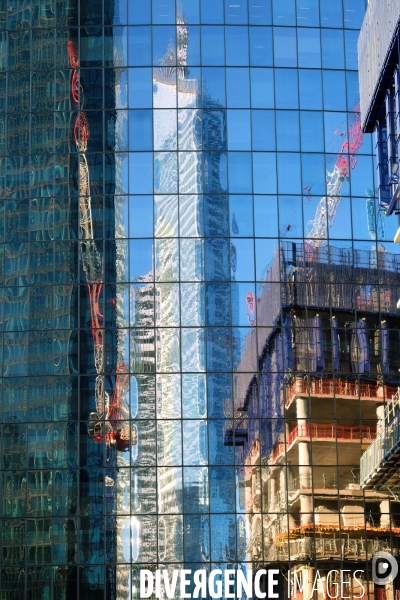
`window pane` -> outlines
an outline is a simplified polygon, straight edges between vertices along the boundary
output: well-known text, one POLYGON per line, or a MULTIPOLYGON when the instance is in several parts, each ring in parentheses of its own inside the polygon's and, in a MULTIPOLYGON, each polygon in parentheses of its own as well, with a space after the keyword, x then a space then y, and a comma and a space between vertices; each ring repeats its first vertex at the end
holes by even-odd
POLYGON ((299 119, 298 111, 277 111, 276 113, 277 148, 278 150, 289 151, 287 150, 296 151, 300 150, 299 119))
POLYGON ((153 192, 153 158, 151 153, 131 153, 129 156, 129 194, 148 194, 153 192))
POLYGON ((129 196, 129 237, 134 238, 149 237, 153 237, 153 196, 129 196))
POLYGON ((301 148, 303 152, 320 152, 324 150, 323 125, 322 113, 314 111, 301 111, 300 115, 301 127, 301 148))
POLYGON ((358 42, 358 31, 349 30, 345 30, 345 51, 346 69, 358 70, 357 40, 358 42))
POLYGON ((228 150, 251 150, 251 141, 250 111, 246 110, 228 110, 228 150))
POLYGON ((152 0, 152 21, 156 24, 160 24, 175 23, 175 0, 152 0))
POLYGON ((269 27, 250 27, 250 64, 253 66, 272 66, 273 62, 272 35, 272 29, 269 27))
POLYGON ((152 110, 135 110, 133 111, 129 111, 129 150, 152 150, 153 134, 153 130, 152 126, 153 120, 152 110))
POLYGON ((306 27, 309 26, 319 26, 319 4, 318 0, 296 0, 297 6, 297 25, 306 27))
POLYGON ((344 55, 343 30, 335 30, 321 29, 322 37, 322 64, 323 68, 340 69, 344 69, 344 55))
POLYGON ((224 27, 213 27, 203 26, 201 32, 202 62, 204 66, 213 65, 224 65, 225 61, 224 40, 224 27))
MULTIPOLYGON (((300 158, 300 154, 278 153, 277 155, 278 163, 277 167, 278 171, 278 190, 280 194, 301 194, 301 179, 300 158)), ((297 235, 302 235, 302 231, 301 233, 297 233, 297 235)), ((301 211, 299 217, 301 221, 301 211)))
POLYGON ((267 110, 253 110, 251 115, 252 121, 252 146, 253 150, 275 150, 275 115, 273 111, 267 110))
POLYGON ((225 24, 235 24, 239 23, 242 24, 246 24, 248 20, 247 7, 247 0, 235 0, 233 3, 232 0, 225 0, 225 24))
POLYGON ((271 3, 270 0, 249 0, 249 20, 251 24, 260 25, 268 25, 272 23, 271 3))
POLYGON ((274 62, 275 66, 280 66, 293 67, 297 66, 297 55, 296 32, 296 28, 274 27, 273 34, 274 32, 274 62))
POLYGON ((128 20, 130 24, 150 24, 151 20, 151 5, 149 0, 136 0, 132 2, 128 0, 128 20))
POLYGON ((365 14, 366 4, 365 0, 344 0, 344 27, 347 28, 358 29, 361 27, 363 20, 365 14))
POLYGON ((228 171, 229 181, 229 188, 232 193, 252 193, 252 182, 251 155, 250 153, 240 152, 230 152, 229 155, 228 171))
POLYGON ((236 27, 232 26, 230 27, 226 27, 226 64, 232 66, 248 65, 249 61, 248 52, 249 54, 248 27, 236 27))
POLYGON ((300 67, 320 68, 321 64, 321 57, 320 34, 318 29, 305 29, 298 29, 298 59, 300 67))
POLYGON ((157 66, 164 63, 169 63, 169 55, 173 56, 176 52, 176 28, 172 26, 157 26, 152 28, 153 36, 153 64, 157 66))
POLYGON ((151 69, 137 68, 139 69, 129 69, 128 83, 129 97, 129 108, 151 108, 152 104, 152 76, 151 69))
POLYGON ((128 64, 132 66, 150 66, 152 61, 151 60, 151 27, 128 27, 128 64))
POLYGON ((223 0, 201 0, 201 22, 204 24, 217 24, 224 23, 224 11, 223 0))
POLYGON ((187 24, 196 24, 200 22, 200 11, 199 0, 180 0, 180 6, 182 11, 182 15, 177 14, 177 16, 182 16, 187 24))
POLYGON ((274 86, 273 69, 250 69, 251 85, 251 98, 252 108, 273 108, 275 104, 274 97, 274 86))
POLYGON ((342 0, 320 0, 321 22, 321 27, 343 27, 342 0))
POLYGON ((296 25, 295 4, 295 0, 273 0, 272 4, 273 8, 273 21, 274 25, 296 25))
POLYGON ((300 103, 300 107, 303 109, 322 109, 322 90, 321 71, 299 70, 299 81, 300 103))
POLYGON ((216 102, 221 106, 226 106, 225 77, 225 69, 222 68, 202 67, 203 87, 203 102, 204 106, 212 105, 216 102))
POLYGON ((323 71, 324 101, 324 110, 346 110, 345 75, 345 71, 323 71))
POLYGON ((226 71, 227 97, 227 106, 233 108, 244 108, 249 106, 250 100, 250 95, 248 74, 248 70, 243 68, 227 68, 226 71))
POLYGON ((298 84, 297 71, 290 69, 276 69, 275 72, 276 100, 276 108, 298 108, 298 84))

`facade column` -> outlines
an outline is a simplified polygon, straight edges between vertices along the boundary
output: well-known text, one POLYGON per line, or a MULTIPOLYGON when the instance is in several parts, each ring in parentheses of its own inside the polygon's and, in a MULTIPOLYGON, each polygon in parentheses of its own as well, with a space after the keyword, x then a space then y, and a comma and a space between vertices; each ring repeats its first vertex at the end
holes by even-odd
POLYGON ((307 398, 297 398, 296 401, 296 415, 298 420, 301 419, 308 419, 310 418, 309 409, 309 399, 307 398))
MULTIPOLYGON (((310 452, 310 442, 299 442, 298 445, 299 484, 300 490, 306 488, 312 488, 312 472, 310 452)), ((299 433, 305 434, 306 425, 310 423, 309 402, 309 398, 296 398, 296 411, 299 433)), ((313 520, 313 503, 311 494, 300 495, 301 525, 305 525, 312 524, 313 520)))
POLYGON ((271 512, 273 512, 276 492, 276 480, 273 478, 271 478, 268 483, 269 483, 268 505, 270 513, 271 512))
MULTIPOLYGON (((312 487, 312 475, 310 455, 310 442, 298 442, 298 454, 299 474, 300 488, 308 487, 312 487)), ((306 434, 306 425, 310 424, 309 403, 309 398, 296 398, 296 412, 299 434, 306 434)))
POLYGON ((298 447, 298 456, 299 472, 300 488, 308 488, 312 487, 312 471, 310 457, 310 442, 299 442, 298 447))
POLYGON ((285 498, 286 501, 286 491, 287 493, 286 486, 286 477, 285 470, 283 467, 280 471, 279 476, 279 490, 281 497, 285 498))
POLYGON ((390 527, 390 503, 389 499, 385 499, 387 500, 383 500, 380 504, 380 527, 390 527))
POLYGON ((310 494, 300 496, 301 525, 309 525, 313 523, 313 516, 312 512, 313 508, 312 496, 310 492, 310 494))

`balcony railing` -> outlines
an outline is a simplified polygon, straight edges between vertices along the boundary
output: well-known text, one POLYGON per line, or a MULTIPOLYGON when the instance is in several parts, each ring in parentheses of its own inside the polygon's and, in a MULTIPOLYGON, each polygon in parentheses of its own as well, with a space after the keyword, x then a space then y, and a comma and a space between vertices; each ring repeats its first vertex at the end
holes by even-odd
POLYGON ((273 464, 295 443, 298 438, 307 438, 311 440, 337 440, 338 442, 355 441, 373 441, 376 437, 376 427, 364 426, 356 426, 352 427, 333 424, 327 424, 307 423, 303 425, 297 425, 290 433, 286 442, 279 440, 275 445, 268 460, 269 464, 273 464))
POLYGON ((292 479, 288 487, 288 491, 295 491, 312 488, 317 489, 349 489, 349 486, 354 486, 353 489, 359 488, 359 472, 354 469, 353 470, 345 473, 331 475, 326 473, 310 475, 304 474, 292 479))
POLYGON ((357 440, 374 440, 376 436, 376 428, 367 426, 356 426, 352 427, 333 424, 324 424, 309 423, 296 426, 288 436, 287 445, 289 447, 297 440, 295 439, 302 437, 314 439, 337 439, 338 441, 357 440))
POLYGON ((368 383, 351 380, 310 378, 296 378, 288 390, 288 401, 299 394, 309 394, 312 396, 319 396, 330 397, 337 396, 357 398, 388 399, 392 397, 396 392, 396 387, 386 385, 382 386, 375 383, 368 383))

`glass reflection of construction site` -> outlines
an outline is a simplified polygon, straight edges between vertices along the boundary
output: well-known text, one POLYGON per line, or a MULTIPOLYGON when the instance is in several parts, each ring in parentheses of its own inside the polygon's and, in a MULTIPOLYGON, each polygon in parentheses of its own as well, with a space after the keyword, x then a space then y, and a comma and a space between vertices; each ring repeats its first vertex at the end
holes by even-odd
POLYGON ((362 251, 352 254, 347 250, 326 245, 318 248, 290 242, 282 244, 267 275, 257 307, 258 327, 247 337, 235 382, 235 417, 225 435, 225 443, 241 445, 238 474, 241 504, 248 517, 248 549, 251 559, 269 561, 283 565, 290 560, 310 569, 309 560, 322 561, 321 576, 334 567, 332 561, 344 561, 347 566, 371 559, 374 553, 381 550, 397 552, 400 524, 395 503, 389 512, 388 489, 364 491, 360 488, 360 456, 376 437, 384 403, 395 395, 399 367, 396 305, 400 290, 399 257, 384 252, 362 251), (259 349, 259 375, 247 374, 257 344, 259 349), (357 268, 357 284, 351 284, 353 270, 357 268), (380 282, 375 276, 380 268, 380 282))
POLYGON ((357 153, 363 141, 358 115, 341 146, 332 172, 325 173, 327 194, 318 203, 305 240, 283 240, 276 246, 264 280, 257 290, 257 302, 252 292, 246 298, 248 320, 252 327, 244 342, 234 382, 234 412, 225 429, 225 445, 239 447, 237 475, 240 507, 246 515, 242 528, 243 560, 251 560, 254 569, 261 563, 274 564, 284 573, 295 570, 303 589, 303 598, 335 595, 335 584, 340 582, 339 571, 327 578, 332 569, 362 570, 361 582, 347 575, 349 597, 368 594, 376 598, 398 598, 398 581, 381 587, 371 582, 370 562, 375 552, 384 551, 398 557, 400 532, 399 488, 396 462, 398 443, 398 409, 399 338, 397 303, 400 296, 399 255, 387 253, 384 242, 385 227, 371 190, 366 190, 364 227, 374 244, 364 249, 333 245, 327 241, 342 199, 341 190, 351 170, 357 167, 357 153), (318 569, 321 579, 319 591, 312 587, 318 569), (387 459, 386 468, 376 474, 383 456, 387 459))

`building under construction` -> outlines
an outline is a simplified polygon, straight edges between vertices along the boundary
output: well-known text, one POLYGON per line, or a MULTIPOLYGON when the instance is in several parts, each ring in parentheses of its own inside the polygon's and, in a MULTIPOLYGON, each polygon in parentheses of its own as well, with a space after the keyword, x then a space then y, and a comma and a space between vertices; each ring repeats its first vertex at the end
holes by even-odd
MULTIPOLYGON (((360 484, 360 459, 362 451, 376 438, 379 409, 397 391, 400 334, 396 306, 400 290, 399 257, 382 251, 356 251, 328 246, 313 248, 308 244, 282 243, 268 272, 257 305, 257 324, 247 337, 235 383, 235 416, 226 429, 225 444, 240 446, 238 474, 241 507, 247 514, 247 546, 255 568, 261 563, 275 563, 285 572, 288 568, 300 570, 303 577, 317 567, 326 587, 326 572, 332 569, 364 569, 366 578, 372 555, 381 549, 397 554, 400 535, 400 504, 388 489, 362 491, 360 484), (249 373, 258 360, 257 375, 249 373)), ((385 597, 387 590, 380 588, 381 597, 385 597)))

